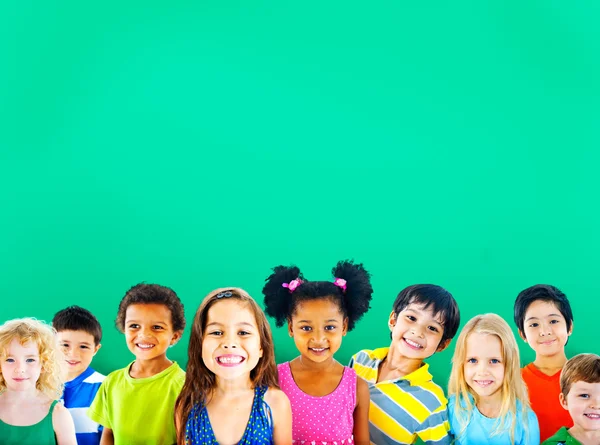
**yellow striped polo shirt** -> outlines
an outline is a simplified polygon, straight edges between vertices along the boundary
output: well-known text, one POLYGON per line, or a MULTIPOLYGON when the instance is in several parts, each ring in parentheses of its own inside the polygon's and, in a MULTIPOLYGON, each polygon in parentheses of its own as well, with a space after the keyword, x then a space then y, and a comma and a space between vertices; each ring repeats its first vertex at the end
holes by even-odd
POLYGON ((368 384, 370 392, 369 426, 371 443, 377 445, 389 445, 414 444, 419 437, 425 444, 446 445, 451 443, 450 431, 447 412, 447 400, 442 389, 432 381, 432 376, 428 370, 428 364, 425 364, 415 371, 403 377, 377 383, 378 369, 380 363, 387 355, 389 347, 372 350, 363 350, 354 355, 349 364, 368 384))

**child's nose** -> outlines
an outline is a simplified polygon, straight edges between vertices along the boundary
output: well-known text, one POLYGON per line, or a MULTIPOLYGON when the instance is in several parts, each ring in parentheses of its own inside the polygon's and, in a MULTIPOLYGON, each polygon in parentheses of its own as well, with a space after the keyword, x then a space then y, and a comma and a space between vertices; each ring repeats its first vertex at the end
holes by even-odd
POLYGON ((222 346, 225 348, 236 348, 237 346, 237 340, 235 336, 225 335, 222 338, 222 346))
POLYGON ((542 335, 552 334, 550 333, 552 332, 550 324, 546 323, 541 323, 540 332, 541 336, 542 335))
POLYGON ((412 327, 411 325, 411 330, 412 334, 418 337, 423 337, 423 330, 422 326, 418 325, 413 325, 412 327))
POLYGON ((322 329, 316 329, 312 331, 313 333, 313 340, 318 341, 323 341, 326 337, 326 331, 322 329))

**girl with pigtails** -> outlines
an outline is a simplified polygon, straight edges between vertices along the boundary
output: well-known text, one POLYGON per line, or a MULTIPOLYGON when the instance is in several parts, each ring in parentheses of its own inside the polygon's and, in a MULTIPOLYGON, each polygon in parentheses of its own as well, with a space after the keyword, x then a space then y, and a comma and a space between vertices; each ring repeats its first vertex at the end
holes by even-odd
POLYGON ((361 264, 355 264, 351 261, 341 261, 332 269, 333 281, 307 281, 297 267, 276 266, 268 278, 263 290, 266 313, 275 319, 278 328, 287 323, 289 335, 293 338, 300 355, 291 361, 278 365, 279 382, 281 389, 289 398, 292 408, 292 437, 296 445, 326 444, 330 445, 369 444, 369 390, 365 381, 357 377, 354 370, 344 366, 334 359, 334 354, 340 347, 342 338, 368 310, 373 291, 370 281, 370 275, 361 264))

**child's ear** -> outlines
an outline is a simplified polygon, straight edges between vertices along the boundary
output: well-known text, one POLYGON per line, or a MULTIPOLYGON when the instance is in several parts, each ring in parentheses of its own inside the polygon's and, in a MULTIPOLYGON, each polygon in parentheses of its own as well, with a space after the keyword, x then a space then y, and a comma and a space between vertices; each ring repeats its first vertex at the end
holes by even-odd
POLYGON ((567 400, 566 399, 562 392, 559 395, 559 400, 562 407, 566 410, 568 410, 567 400))
POLYGON ((388 326, 391 332, 394 328, 397 321, 397 315, 393 310, 390 314, 388 322, 388 326))
POLYGON ((102 346, 100 343, 96 345, 93 353, 93 356, 95 356, 98 351, 101 347, 102 346))
POLYGON ((518 333, 522 340, 524 340, 527 344, 527 339, 523 331, 519 329, 518 328, 518 333))
POLYGON ((571 335, 573 331, 574 323, 575 322, 571 321, 571 325, 570 328, 568 332, 568 336, 570 336, 571 335))
POLYGON ((290 337, 293 337, 293 332, 292 323, 291 319, 288 319, 287 323, 288 327, 288 333, 290 337))
POLYGON ((346 317, 343 322, 343 335, 344 337, 347 333, 348 327, 348 318, 346 317))
POLYGON ((170 346, 174 346, 182 337, 183 331, 175 331, 171 340, 170 345, 170 346))
POLYGON ((440 343, 436 351, 436 352, 440 352, 446 349, 449 345, 451 341, 451 339, 446 339, 445 341, 441 342, 440 343))

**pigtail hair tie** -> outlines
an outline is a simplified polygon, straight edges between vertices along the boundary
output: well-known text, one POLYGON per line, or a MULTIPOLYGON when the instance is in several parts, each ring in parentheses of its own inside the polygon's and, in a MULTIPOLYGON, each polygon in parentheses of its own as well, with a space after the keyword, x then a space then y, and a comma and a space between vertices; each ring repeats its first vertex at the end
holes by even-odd
POLYGON ((347 283, 345 279, 339 278, 335 278, 334 282, 332 283, 336 286, 341 288, 343 293, 346 293, 347 285, 347 283))
POLYGON ((304 281, 299 278, 293 280, 288 283, 282 283, 282 287, 287 288, 291 294, 295 289, 303 283, 303 282, 304 281))

